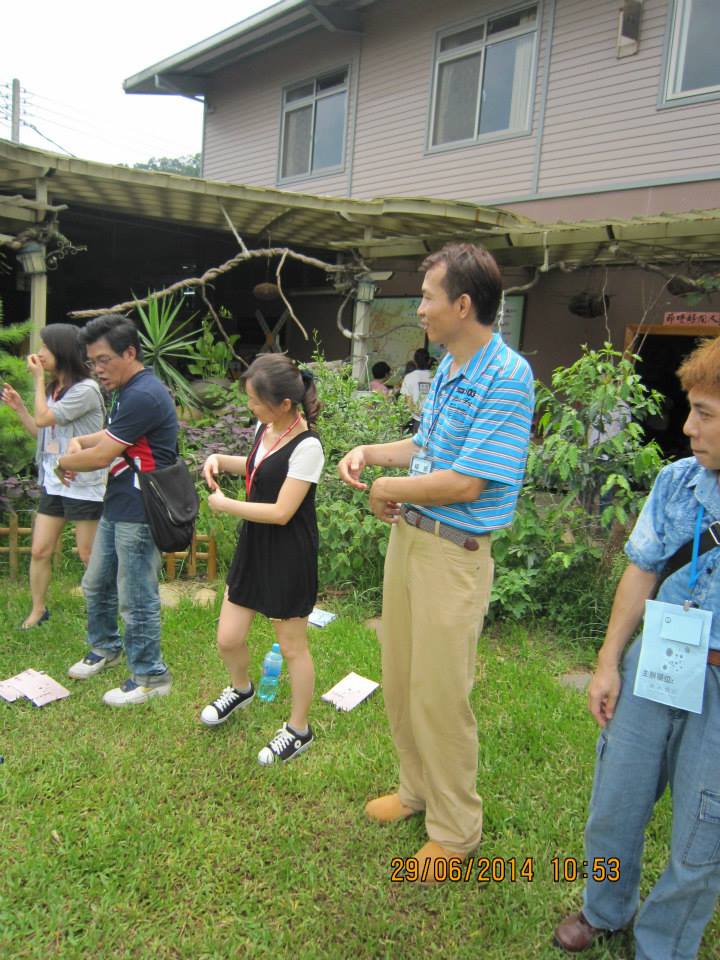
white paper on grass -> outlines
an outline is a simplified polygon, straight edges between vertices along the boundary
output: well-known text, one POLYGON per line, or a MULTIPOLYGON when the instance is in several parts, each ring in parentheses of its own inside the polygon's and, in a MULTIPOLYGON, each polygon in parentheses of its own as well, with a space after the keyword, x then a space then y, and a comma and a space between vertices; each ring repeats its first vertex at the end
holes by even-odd
POLYGON ((13 702, 22 696, 27 698, 35 705, 40 707, 57 700, 70 696, 70 691, 46 674, 32 669, 28 669, 0 683, 0 696, 9 702, 13 702))
POLYGON ((314 607, 308 619, 310 624, 319 627, 323 627, 336 619, 337 615, 333 613, 314 607))
POLYGON ((340 711, 347 712, 353 709, 373 693, 379 686, 378 682, 362 677, 352 671, 320 698, 333 705, 340 711))

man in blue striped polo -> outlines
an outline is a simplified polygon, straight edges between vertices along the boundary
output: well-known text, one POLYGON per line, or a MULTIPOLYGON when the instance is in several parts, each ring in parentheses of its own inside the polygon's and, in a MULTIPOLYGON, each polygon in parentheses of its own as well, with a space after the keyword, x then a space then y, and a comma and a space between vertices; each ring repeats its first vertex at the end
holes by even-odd
POLYGON ((370 488, 370 507, 375 516, 393 525, 385 565, 382 623, 382 657, 385 704, 400 764, 399 791, 368 802, 365 813, 373 820, 390 823, 423 811, 429 840, 417 854, 417 878, 426 883, 446 878, 449 859, 464 858, 478 846, 482 830, 482 804, 476 788, 478 743, 476 722, 468 700, 474 679, 477 642, 489 601, 493 575, 489 533, 511 524, 525 469, 533 408, 533 377, 528 364, 492 331, 502 293, 501 273, 490 253, 472 244, 453 244, 426 258, 419 317, 430 341, 447 347, 424 404, 419 431, 410 439, 354 448, 339 463, 340 478, 357 489, 368 488, 360 479, 364 466, 409 467, 407 477, 379 477, 370 488))

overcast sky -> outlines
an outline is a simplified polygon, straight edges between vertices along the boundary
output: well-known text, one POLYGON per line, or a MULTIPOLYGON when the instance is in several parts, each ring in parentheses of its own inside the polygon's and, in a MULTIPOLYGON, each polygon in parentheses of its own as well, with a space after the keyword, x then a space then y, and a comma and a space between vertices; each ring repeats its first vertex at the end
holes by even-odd
POLYGON ((202 104, 179 96, 126 95, 122 88, 123 80, 273 4, 263 0, 206 0, 199 4, 172 4, 155 0, 124 0, 116 5, 90 0, 35 0, 31 2, 4 3, 0 28, 0 138, 10 139, 10 95, 12 78, 19 78, 23 90, 20 141, 26 145, 103 162, 133 164, 155 157, 193 154, 201 150, 202 104))

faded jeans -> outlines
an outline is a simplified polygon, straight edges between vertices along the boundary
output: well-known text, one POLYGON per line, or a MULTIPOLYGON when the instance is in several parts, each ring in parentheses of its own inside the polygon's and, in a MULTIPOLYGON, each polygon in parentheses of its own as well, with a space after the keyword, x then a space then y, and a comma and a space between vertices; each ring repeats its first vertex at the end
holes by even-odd
POLYGON ((588 871, 592 873, 594 859, 617 857, 620 861, 620 881, 587 881, 583 911, 592 926, 614 930, 628 926, 637 910, 645 828, 657 800, 669 784, 673 803, 671 848, 667 866, 640 909, 634 926, 637 960, 693 960, 697 955, 703 932, 712 915, 720 890, 720 667, 707 666, 702 714, 695 714, 636 697, 632 692, 640 648, 639 639, 629 650, 623 666, 623 686, 614 717, 600 735, 592 798, 585 836, 588 871))
POLYGON ((130 674, 137 684, 150 685, 165 682, 169 677, 168 669, 162 658, 160 647, 160 605, 158 583, 161 559, 147 524, 109 521, 102 517, 99 523, 88 567, 82 582, 88 613, 88 643, 92 651, 105 657, 114 657, 121 651, 124 643, 130 674), (118 610, 125 624, 124 639, 119 633, 118 610))

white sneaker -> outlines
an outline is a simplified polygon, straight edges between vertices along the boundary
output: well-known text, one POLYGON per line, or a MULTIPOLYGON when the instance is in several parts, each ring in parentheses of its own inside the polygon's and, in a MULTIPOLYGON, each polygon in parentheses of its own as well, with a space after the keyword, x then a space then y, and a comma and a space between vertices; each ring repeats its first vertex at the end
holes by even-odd
POLYGON ((108 668, 118 665, 122 658, 122 651, 118 651, 116 655, 104 656, 91 650, 85 658, 72 665, 68 671, 68 676, 74 679, 82 680, 87 679, 99 673, 108 668))
POLYGON ((214 726, 224 723, 236 709, 242 709, 248 706, 254 698, 255 690, 251 683, 249 691, 244 692, 232 687, 226 687, 217 699, 203 709, 200 718, 202 723, 209 726, 214 726))
POLYGON ((129 677, 120 687, 112 689, 104 694, 103 701, 106 705, 117 707, 140 704, 144 703, 154 697, 165 696, 170 693, 172 685, 171 678, 161 684, 149 686, 139 685, 129 677))
POLYGON ((277 761, 288 762, 308 749, 313 741, 313 734, 309 724, 307 732, 303 735, 296 733, 285 722, 271 740, 258 754, 258 761, 262 766, 270 765, 277 761))

